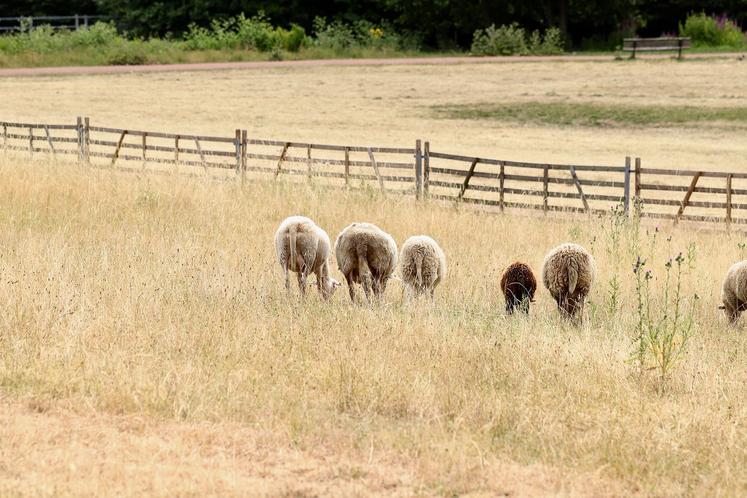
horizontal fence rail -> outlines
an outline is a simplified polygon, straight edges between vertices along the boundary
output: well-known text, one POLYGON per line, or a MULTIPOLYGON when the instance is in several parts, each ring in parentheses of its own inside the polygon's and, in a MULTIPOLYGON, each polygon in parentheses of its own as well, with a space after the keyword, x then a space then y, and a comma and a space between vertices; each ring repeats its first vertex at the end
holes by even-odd
POLYGON ((372 189, 387 195, 405 195, 471 205, 484 210, 502 212, 506 209, 598 215, 617 209, 655 219, 670 219, 676 224, 683 221, 747 224, 747 173, 669 169, 643 167, 641 159, 627 157, 618 165, 532 163, 461 155, 431 150, 430 142, 417 140, 413 147, 374 147, 309 143, 250 138, 246 130, 237 129, 232 136, 208 136, 92 126, 88 118, 78 118, 76 124, 56 124, 0 122, 0 148, 4 152, 25 153, 32 157, 41 153, 53 158, 71 157, 82 163, 119 170, 198 174, 229 178, 238 177, 242 182, 283 177, 292 182, 312 182, 326 187, 372 189))

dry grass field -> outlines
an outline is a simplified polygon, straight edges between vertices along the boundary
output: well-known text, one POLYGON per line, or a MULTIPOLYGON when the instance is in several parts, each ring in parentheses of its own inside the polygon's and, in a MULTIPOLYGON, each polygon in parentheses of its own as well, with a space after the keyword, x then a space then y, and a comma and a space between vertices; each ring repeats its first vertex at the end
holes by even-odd
MULTIPOLYGON (((719 310, 721 281, 730 264, 747 256, 743 233, 622 221, 616 217, 544 218, 485 214, 474 210, 365 191, 324 190, 317 184, 253 184, 193 177, 118 172, 0 152, 0 496, 152 495, 369 496, 735 496, 747 494, 747 324, 730 328, 719 310), (427 233, 441 243, 449 263, 449 275, 437 292, 437 304, 403 305, 401 282, 392 281, 383 306, 351 306, 344 287, 327 303, 313 291, 305 301, 286 293, 272 242, 278 223, 291 214, 310 215, 333 237, 352 221, 372 221, 391 233, 400 245, 409 235, 427 233), (565 240, 580 243, 593 252, 599 272, 582 327, 562 322, 546 289, 540 289, 530 316, 506 317, 498 286, 502 269, 519 258, 539 272, 545 252, 565 240), (638 295, 635 278, 650 269, 649 291, 640 304, 664 330, 674 322, 671 305, 677 264, 667 272, 667 261, 684 254, 679 324, 693 320, 687 339, 676 333, 672 345, 684 348, 663 380, 648 349, 643 369, 637 363, 638 295), (637 275, 632 272, 639 255, 646 263, 637 275)), ((361 67, 280 68, 269 70, 0 78, 0 121, 74 123, 76 115, 89 115, 94 125, 228 136, 241 127, 260 138, 328 143, 409 146, 422 137, 440 151, 527 161, 621 165, 626 155, 643 157, 645 166, 744 171, 747 161, 746 123, 739 117, 747 104, 747 63, 730 58, 694 61, 562 62, 361 67), (679 122, 582 124, 557 113, 598 108, 629 116, 642 106, 671 108, 679 122), (507 119, 444 115, 444 107, 525 104, 536 116, 507 119), (687 122, 693 108, 717 118, 687 122)))
POLYGON ((489 215, 363 193, 317 190, 314 186, 248 185, 191 178, 111 173, 75 165, 29 162, 10 156, 0 159, 0 304, 0 495, 169 495, 364 496, 368 495, 577 496, 733 496, 747 493, 747 384, 747 337, 741 329, 729 328, 718 310, 721 277, 732 262, 745 258, 740 236, 708 232, 615 226, 611 219, 585 218, 563 221, 489 215), (333 236, 355 219, 374 222, 391 232, 400 245, 409 234, 429 233, 441 243, 449 260, 450 274, 437 293, 437 304, 402 305, 400 282, 390 284, 385 306, 351 306, 344 288, 326 303, 313 292, 306 301, 286 294, 271 242, 277 225, 286 215, 307 213, 333 236), (592 250, 600 270, 581 329, 562 322, 548 293, 542 289, 529 317, 505 317, 498 285, 501 269, 519 257, 539 272, 544 252, 563 240, 579 242, 592 250), (661 307, 668 257, 688 253, 682 287, 687 300, 696 292, 691 338, 664 383, 653 369, 641 372, 633 360, 637 302, 632 264, 639 253, 653 272, 650 300, 655 315, 661 307))
POLYGON ((364 145, 412 146, 417 138, 427 139, 440 151, 526 161, 622 165, 626 155, 643 157, 644 166, 692 169, 732 169, 744 166, 747 153, 744 122, 700 122, 694 125, 620 126, 595 126, 547 125, 496 120, 438 119, 431 106, 536 102, 549 104, 574 103, 626 106, 690 106, 727 109, 747 106, 747 62, 731 58, 676 61, 542 62, 516 62, 501 64, 470 64, 362 67, 308 67, 202 72, 26 77, 0 79, 0 120, 74 123, 77 115, 89 116, 94 124, 124 128, 232 136, 234 128, 245 128, 256 138, 364 145))

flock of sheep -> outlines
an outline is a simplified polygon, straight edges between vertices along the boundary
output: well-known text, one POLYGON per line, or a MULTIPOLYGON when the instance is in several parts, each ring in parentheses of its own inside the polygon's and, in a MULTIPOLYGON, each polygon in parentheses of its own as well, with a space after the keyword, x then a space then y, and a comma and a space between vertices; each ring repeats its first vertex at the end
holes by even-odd
MULTIPOLYGON (((405 241, 398 256, 396 243, 392 236, 371 223, 352 223, 338 235, 334 247, 338 266, 346 280, 351 300, 356 303, 355 284, 361 285, 368 300, 381 300, 388 281, 393 276, 399 259, 400 275, 410 298, 427 293, 433 301, 436 288, 446 277, 446 257, 436 241, 426 235, 412 236, 405 241)), ((307 217, 293 215, 282 222, 275 235, 275 244, 278 260, 284 272, 286 289, 290 289, 290 272, 296 272, 301 293, 305 294, 308 276, 315 273, 317 287, 323 298, 328 299, 341 284, 330 276, 329 261, 331 245, 328 234, 307 217)), ((578 244, 564 243, 554 248, 546 255, 542 270, 542 282, 555 300, 562 315, 578 323, 582 320, 584 304, 596 276, 595 261, 590 253, 578 244)), ((515 262, 506 269, 499 284, 506 300, 506 310, 509 315, 516 310, 528 313, 537 285, 533 272, 525 263, 515 262)), ((722 307, 731 323, 735 323, 742 311, 747 310, 747 260, 732 265, 727 274, 722 287, 722 307)))
MULTIPOLYGON (((433 301, 436 288, 446 276, 446 259, 443 251, 434 239, 424 235, 412 236, 405 241, 398 256, 396 243, 392 236, 371 223, 352 223, 338 235, 334 247, 338 266, 346 280, 351 300, 356 301, 355 284, 361 285, 368 300, 380 300, 399 262, 400 275, 410 298, 427 293, 433 301)), ((293 215, 282 222, 275 235, 275 246, 278 260, 284 272, 286 289, 290 290, 290 271, 297 274, 299 289, 304 295, 309 276, 314 272, 318 289, 323 298, 329 298, 341 283, 330 276, 329 263, 331 245, 328 234, 307 217, 293 215)), ((593 283, 596 271, 593 256, 577 244, 566 243, 553 248, 545 258, 542 274, 544 284, 556 301, 562 315, 580 322, 585 301, 593 283)), ((536 280, 530 267, 517 261, 504 272, 501 281, 501 288, 506 300, 506 310, 510 315, 516 309, 527 313, 536 291, 536 280)))

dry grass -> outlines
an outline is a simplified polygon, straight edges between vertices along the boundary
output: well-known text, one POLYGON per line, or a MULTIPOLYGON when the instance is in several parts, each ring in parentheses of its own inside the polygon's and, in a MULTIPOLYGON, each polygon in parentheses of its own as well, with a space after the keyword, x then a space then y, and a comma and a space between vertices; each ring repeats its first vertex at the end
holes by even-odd
POLYGON ((513 62, 509 64, 462 64, 450 66, 405 66, 361 67, 306 67, 263 70, 8 78, 0 79, 0 119, 23 121, 58 121, 74 123, 76 115, 90 115, 94 124, 232 136, 234 128, 246 128, 253 137, 360 144, 409 146, 418 138, 429 139, 435 149, 482 156, 542 162, 622 164, 626 155, 643 157, 644 166, 681 168, 734 169, 744 165, 747 152, 744 129, 727 124, 721 126, 602 129, 495 122, 435 119, 431 107, 480 103, 519 104, 526 102, 553 103, 583 103, 620 106, 644 106, 747 107, 747 63, 733 59, 715 60, 611 62, 513 62))
MULTIPOLYGON (((696 259, 685 280, 686 292, 700 295, 694 314, 696 325, 688 350, 663 389, 651 372, 640 376, 629 361, 634 326, 631 233, 624 231, 618 260, 602 219, 559 221, 487 215, 367 194, 328 192, 309 187, 247 186, 176 177, 139 176, 0 158, 0 303, 0 392, 5 396, 0 443, 0 486, 11 493, 94 494, 247 493, 315 495, 342 485, 342 494, 629 495, 737 495, 747 493, 747 385, 747 340, 744 333, 729 329, 717 309, 721 278, 730 264, 743 257, 739 236, 693 231, 659 232, 649 261, 660 294, 665 260, 694 243, 696 259), (448 257, 451 275, 437 293, 438 306, 402 307, 400 285, 390 285, 385 307, 352 307, 343 291, 326 304, 313 294, 305 303, 286 295, 272 249, 273 230, 284 217, 298 212, 312 217, 333 236, 352 220, 373 221, 389 231, 399 243, 411 234, 428 233, 440 242, 448 257), (530 318, 506 318, 497 285, 502 268, 519 257, 539 271, 544 253, 556 243, 571 240, 589 247, 597 258, 599 275, 586 325, 578 330, 560 322, 549 295, 542 289, 530 318), (621 310, 607 310, 608 282, 616 272, 622 280, 621 310), (132 437, 117 427, 129 419, 142 420, 145 428, 132 437), (51 455, 48 473, 29 455, 51 455), (43 413, 33 414, 14 400, 25 400, 43 413), (64 465, 69 461, 86 471, 78 474, 64 465), (229 456, 216 464, 215 452, 229 456), (188 478, 182 468, 195 468, 188 478)), ((648 256, 653 236, 643 232, 639 240, 648 256)))

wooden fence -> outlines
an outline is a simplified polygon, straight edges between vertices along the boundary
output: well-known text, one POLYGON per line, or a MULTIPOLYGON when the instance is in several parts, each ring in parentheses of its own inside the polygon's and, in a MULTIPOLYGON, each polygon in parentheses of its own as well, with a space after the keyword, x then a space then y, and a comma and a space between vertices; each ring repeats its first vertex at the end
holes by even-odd
POLYGON ((237 129, 231 137, 189 135, 92 126, 88 118, 79 118, 74 125, 0 122, 2 150, 45 155, 55 158, 67 156, 87 164, 118 169, 181 172, 238 178, 244 181, 285 177, 291 181, 312 182, 330 187, 377 189, 386 195, 396 194, 476 205, 483 209, 501 212, 506 209, 572 213, 603 214, 618 206, 627 213, 634 211, 645 217, 671 219, 675 221, 720 222, 729 227, 733 224, 747 224, 747 173, 681 170, 643 167, 640 158, 627 158, 618 165, 578 165, 520 162, 459 155, 431 150, 430 143, 417 140, 412 148, 376 147, 289 142, 249 138, 246 130, 237 129))

